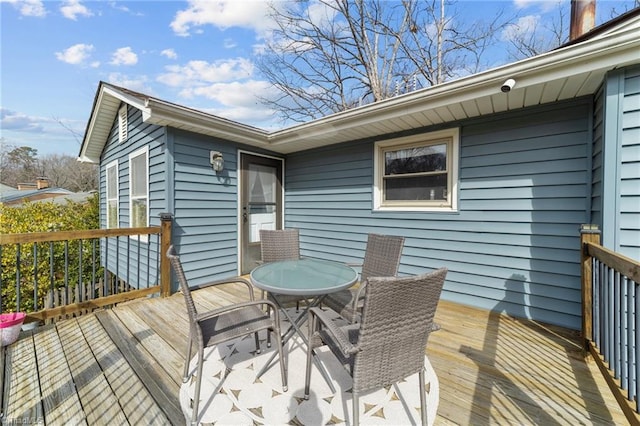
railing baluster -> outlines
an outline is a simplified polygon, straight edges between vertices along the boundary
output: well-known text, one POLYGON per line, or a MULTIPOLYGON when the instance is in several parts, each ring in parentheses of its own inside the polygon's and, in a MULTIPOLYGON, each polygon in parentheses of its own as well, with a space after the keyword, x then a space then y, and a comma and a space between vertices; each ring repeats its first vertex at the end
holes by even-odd
POLYGON ((640 340, 640 315, 637 314, 640 312, 640 296, 639 298, 637 283, 633 282, 634 288, 635 312, 636 314, 634 323, 635 333, 634 346, 634 353, 633 358, 635 369, 635 375, 634 379, 635 383, 635 393, 634 398, 636 402, 636 412, 640 413, 640 405, 639 405, 636 397, 640 394, 640 380, 637 379, 640 377, 640 366, 638 361, 640 360, 640 345, 636 345, 640 340))
POLYGON ((619 380, 620 376, 620 355, 621 351, 620 344, 620 337, 621 323, 620 318, 622 314, 620 299, 620 277, 618 272, 612 270, 613 275, 612 286, 613 298, 612 302, 613 310, 612 314, 613 318, 612 349, 613 349, 612 358, 612 366, 614 373, 614 377, 619 380))
POLYGON ((94 238, 91 240, 92 244, 92 270, 90 286, 91 295, 90 298, 91 299, 95 298, 95 294, 96 272, 96 246, 97 240, 98 239, 94 238))
MULTIPOLYGON (((135 288, 139 289, 143 287, 140 284, 140 267, 141 247, 140 240, 139 238, 137 244, 137 248, 136 252, 137 256, 136 262, 137 260, 136 275, 136 280, 137 280, 135 288)), ((148 239, 147 237, 147 241, 149 241, 148 239)))
POLYGON ((3 304, 2 293, 1 289, 3 288, 2 275, 2 250, 3 246, 0 245, 0 313, 3 312, 5 312, 5 308, 3 304))
MULTIPOLYGON (((131 279, 130 274, 130 257, 132 256, 126 256, 126 284, 130 283, 131 279)), ((131 253, 131 238, 127 238, 127 253, 131 253)), ((139 236, 137 241, 139 242, 139 236)))
POLYGON ((55 299, 54 295, 55 287, 54 261, 54 242, 50 240, 49 245, 49 250, 50 254, 49 256, 50 278, 50 296, 52 299, 51 307, 55 307, 55 299))
POLYGON ((79 255, 78 264, 79 271, 78 272, 78 285, 79 287, 76 293, 80 296, 80 301, 85 301, 85 292, 83 284, 83 267, 82 269, 83 264, 82 260, 83 256, 82 249, 83 251, 83 246, 82 239, 79 239, 78 242, 79 255))
POLYGON ((629 293, 629 284, 626 277, 623 277, 620 286, 620 370, 620 386, 625 390, 629 391, 629 377, 631 373, 629 370, 629 335, 627 331, 631 328, 631 323, 629 322, 632 318, 629 314, 629 301, 631 300, 631 296, 629 293))
POLYGON ((64 249, 64 255, 65 263, 64 267, 65 271, 64 279, 65 297, 65 302, 63 303, 68 303, 69 287, 69 245, 68 240, 65 240, 64 249))
POLYGON ((21 310, 20 305, 21 307, 21 299, 20 295, 21 291, 20 289, 21 271, 21 244, 17 244, 16 247, 16 312, 21 310))
POLYGON ((38 266, 37 243, 33 243, 33 270, 34 268, 33 277, 33 284, 34 288, 33 293, 33 307, 34 311, 38 309, 38 266))

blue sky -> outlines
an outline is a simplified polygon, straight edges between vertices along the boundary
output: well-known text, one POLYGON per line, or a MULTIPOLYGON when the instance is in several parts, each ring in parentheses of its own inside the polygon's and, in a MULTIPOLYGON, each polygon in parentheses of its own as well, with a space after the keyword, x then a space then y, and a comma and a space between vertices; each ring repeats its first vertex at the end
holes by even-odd
MULTIPOLYGON (((169 101, 199 109, 247 124, 263 128, 277 127, 273 112, 258 103, 255 95, 268 92, 269 86, 259 75, 254 65, 255 53, 270 32, 265 3, 257 0, 197 1, 82 1, 0 0, 1 51, 0 55, 0 129, 4 144, 33 147, 42 155, 57 153, 77 156, 99 81, 107 81, 169 101)), ((470 17, 490 17, 502 10, 526 26, 541 26, 557 15, 559 1, 526 0, 468 1, 458 3, 462 12, 470 17)), ((621 12, 634 6, 633 0, 597 0, 597 24, 609 19, 612 9, 621 12)), ((497 65, 510 61, 502 49, 495 49, 490 62, 497 65)), ((569 0, 560 0, 561 6, 568 10, 569 0)))

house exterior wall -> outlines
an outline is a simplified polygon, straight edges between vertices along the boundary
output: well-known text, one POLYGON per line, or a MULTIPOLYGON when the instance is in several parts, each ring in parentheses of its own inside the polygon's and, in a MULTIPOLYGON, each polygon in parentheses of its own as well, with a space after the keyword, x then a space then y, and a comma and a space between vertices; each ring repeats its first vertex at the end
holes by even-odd
POLYGON ((238 192, 237 157, 237 146, 229 142, 206 136, 169 128, 169 136, 174 165, 173 176, 174 185, 173 192, 173 241, 178 247, 185 272, 191 285, 203 284, 215 277, 219 278, 238 275, 237 243, 238 231, 237 197, 238 192), (213 171, 209 156, 210 150, 221 151, 224 159, 224 170, 217 173, 213 171))
MULTIPOLYGON (((118 180, 119 184, 118 205, 118 225, 122 228, 130 228, 130 203, 129 154, 147 146, 149 150, 149 226, 160 226, 159 213, 167 211, 168 207, 165 198, 166 191, 165 180, 166 176, 165 149, 166 136, 164 127, 142 123, 142 112, 129 106, 128 111, 128 139, 120 144, 118 137, 118 121, 116 116, 100 162, 99 180, 100 202, 100 219, 101 227, 106 228, 106 165, 114 161, 118 161, 118 180)), ((159 263, 157 236, 151 236, 148 242, 132 238, 120 237, 116 246, 112 238, 106 248, 102 242, 101 251, 102 260, 110 271, 134 287, 139 288, 156 285, 158 280, 157 272, 159 263), (127 262, 127 258, 134 259, 140 253, 140 262, 127 262), (150 272, 147 280, 147 271, 150 272)))
POLYGON ((640 261, 640 67, 636 66, 613 71, 608 76, 601 89, 596 96, 594 120, 593 195, 592 201, 593 221, 601 227, 603 245, 626 256, 640 261))
POLYGON ((449 300, 573 328, 579 328, 581 311, 580 278, 579 225, 590 221, 590 177, 592 129, 592 104, 590 98, 457 123, 460 129, 459 207, 454 213, 372 211, 373 159, 373 141, 363 141, 288 155, 286 165, 286 226, 301 229, 301 249, 303 255, 345 261, 362 261, 367 232, 401 235, 406 238, 400 269, 400 274, 418 274, 447 265, 449 272, 442 297, 449 300))

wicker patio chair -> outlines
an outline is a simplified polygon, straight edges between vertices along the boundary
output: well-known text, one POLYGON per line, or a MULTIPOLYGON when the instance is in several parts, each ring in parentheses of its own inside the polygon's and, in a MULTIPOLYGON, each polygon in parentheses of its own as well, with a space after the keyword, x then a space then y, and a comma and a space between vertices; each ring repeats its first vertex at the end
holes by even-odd
MULTIPOLYGON (((281 230, 260 230, 261 252, 261 261, 264 263, 286 260, 296 260, 300 258, 299 229, 283 229, 281 230)), ((304 300, 304 297, 298 296, 278 294, 278 301, 283 305, 295 302, 298 310, 300 300, 304 300)), ((267 294, 268 300, 274 301, 272 294, 267 294)))
POLYGON ((198 358, 191 424, 197 424, 198 409, 204 359, 204 348, 219 344, 243 336, 254 334, 257 354, 260 350, 258 331, 267 330, 268 334, 274 333, 277 339, 281 372, 283 391, 287 392, 287 378, 281 341, 281 335, 279 313, 275 305, 271 301, 254 299, 253 287, 249 281, 240 277, 220 280, 197 287, 200 288, 229 283, 242 283, 246 285, 249 292, 249 300, 225 306, 206 312, 197 312, 196 307, 178 255, 173 245, 168 248, 167 254, 180 285, 185 301, 189 317, 190 331, 183 377, 183 382, 187 383, 189 379, 189 365, 193 343, 197 344, 198 358), (274 311, 273 317, 264 312, 267 306, 274 311))
POLYGON ((359 420, 358 398, 362 393, 388 386, 419 372, 419 378, 422 425, 427 423, 424 358, 427 341, 432 328, 432 324, 447 271, 446 267, 421 276, 399 277, 369 277, 366 289, 361 322, 338 327, 328 312, 316 307, 309 309, 309 343, 306 370, 304 398, 309 399, 311 368, 311 350, 326 344, 336 356, 348 369, 353 379, 353 424, 358 426, 359 420))
POLYGON ((404 238, 399 236, 391 236, 370 233, 368 236, 360 277, 360 286, 355 289, 350 289, 328 294, 323 301, 323 305, 328 307, 339 313, 342 317, 352 322, 356 322, 362 307, 364 290, 368 278, 373 276, 380 277, 392 277, 397 275, 404 243, 404 238))

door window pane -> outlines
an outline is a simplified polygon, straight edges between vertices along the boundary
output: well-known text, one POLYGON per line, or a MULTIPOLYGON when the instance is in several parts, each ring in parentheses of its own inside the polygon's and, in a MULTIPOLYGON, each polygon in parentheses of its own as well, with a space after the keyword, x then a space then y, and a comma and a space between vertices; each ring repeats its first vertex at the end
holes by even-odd
POLYGON ((266 166, 257 164, 251 164, 249 167, 249 203, 276 203, 276 196, 277 180, 276 182, 277 171, 275 167, 266 166))

